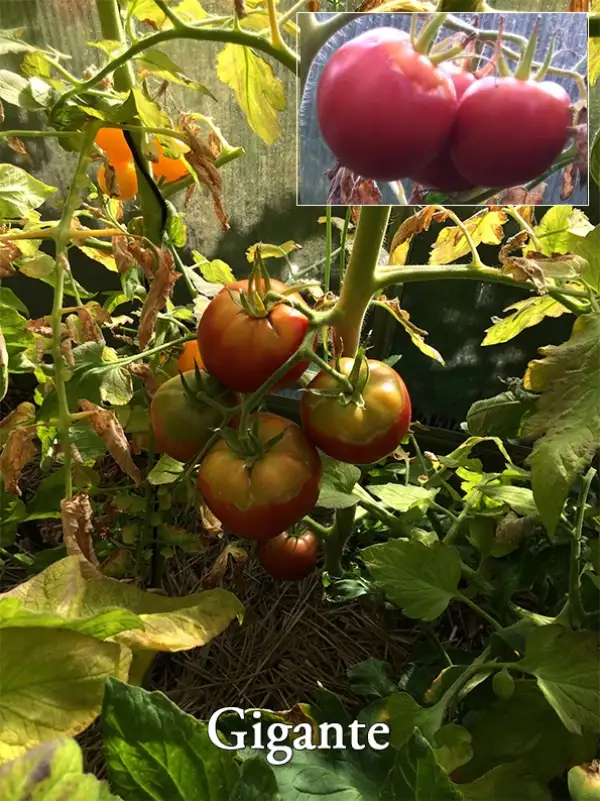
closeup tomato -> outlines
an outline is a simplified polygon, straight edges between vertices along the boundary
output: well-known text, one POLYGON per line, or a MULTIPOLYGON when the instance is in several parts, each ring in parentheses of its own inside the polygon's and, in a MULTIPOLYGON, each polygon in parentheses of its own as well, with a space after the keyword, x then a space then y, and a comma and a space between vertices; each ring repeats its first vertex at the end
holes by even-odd
MULTIPOLYGON (((210 303, 201 317, 198 329, 198 345, 208 371, 229 387, 240 392, 252 392, 262 385, 300 346, 308 330, 308 320, 305 315, 285 304, 278 304, 264 317, 252 317, 237 304, 240 291, 248 292, 248 280, 241 280, 224 287, 210 303)), ((298 379, 308 366, 308 362, 301 362, 285 375, 285 383, 290 383, 298 379)), ((271 280, 271 290, 281 293, 287 288, 281 281, 271 280)), ((300 295, 294 294, 292 298, 301 303, 300 295)))
POLYGON ((408 34, 397 29, 382 27, 364 33, 342 45, 327 62, 317 88, 317 112, 320 128, 325 141, 342 166, 365 178, 386 181, 401 179, 430 162, 441 150, 449 134, 456 114, 457 102, 453 84, 449 77, 426 57, 413 49, 408 34))
POLYGON ((126 141, 122 130, 113 128, 101 128, 95 138, 95 144, 105 151, 108 158, 111 163, 127 162, 132 160, 132 156, 131 151, 126 141))
MULTIPOLYGON (((166 156, 159 142, 156 139, 153 143, 159 154, 157 162, 151 162, 152 171, 157 179, 163 178, 167 182, 172 182, 184 177, 189 174, 188 170, 182 160, 178 158, 170 158, 166 156)), ((173 145, 173 149, 185 152, 183 148, 173 145)))
POLYGON ((487 77, 475 82, 465 93, 460 102, 455 124, 451 135, 450 150, 453 162, 460 174, 474 185, 494 188, 509 187, 524 184, 542 175, 552 164, 568 140, 568 128, 571 124, 570 98, 565 90, 556 83, 519 80, 513 77, 487 77))
POLYGON ((202 461, 198 476, 198 486, 208 507, 221 522, 236 535, 249 539, 264 540, 276 536, 296 523, 313 508, 317 500, 322 469, 317 451, 307 440, 299 426, 284 418, 270 413, 256 415, 258 440, 264 445, 274 438, 282 434, 281 438, 270 447, 263 456, 251 462, 240 456, 222 438, 213 446, 202 461))
POLYGON ((291 581, 301 580, 310 574, 316 566, 320 547, 319 539, 313 531, 306 531, 298 536, 284 532, 273 538, 260 542, 258 546, 258 559, 264 570, 276 579, 291 581))
MULTIPOLYGON (((340 461, 358 464, 368 464, 378 461, 394 451, 408 431, 411 417, 411 406, 409 394, 401 377, 390 367, 376 360, 368 360, 369 372, 368 382, 362 392, 362 404, 341 392, 339 397, 313 394, 310 390, 331 390, 340 387, 335 378, 322 371, 312 380, 302 397, 301 406, 302 422, 308 439, 326 454, 340 461)), ((350 376, 355 360, 347 357, 339 360, 339 370, 343 375, 350 376)), ((361 377, 365 374, 366 366, 363 362, 361 369, 361 377)))
POLYGON ((133 161, 118 162, 111 165, 114 170, 114 185, 109 185, 106 174, 106 168, 103 163, 98 170, 98 183, 103 192, 110 196, 116 197, 121 200, 130 200, 136 196, 138 188, 136 169, 133 161))
MULTIPOLYGON (((193 457, 206 443, 223 419, 219 410, 207 404, 193 402, 186 393, 179 374, 160 385, 149 408, 157 452, 166 454, 179 461, 184 462, 193 457)), ((203 391, 224 406, 236 406, 236 397, 223 387, 212 377, 202 371, 198 381, 194 370, 182 374, 187 384, 193 392, 203 391)))
POLYGON ((195 363, 199 369, 205 369, 205 365, 200 353, 197 341, 195 340, 190 340, 184 344, 183 349, 178 360, 178 370, 183 373, 190 370, 194 370, 195 363))
MULTIPOLYGON (((446 143, 441 151, 431 162, 420 169, 412 170, 408 175, 412 180, 426 188, 448 193, 452 193, 471 188, 475 186, 460 174, 452 161, 448 143, 446 143)), ((477 80, 474 74, 463 69, 450 62, 440 64, 440 69, 448 76, 454 85, 458 102, 470 86, 477 80)))

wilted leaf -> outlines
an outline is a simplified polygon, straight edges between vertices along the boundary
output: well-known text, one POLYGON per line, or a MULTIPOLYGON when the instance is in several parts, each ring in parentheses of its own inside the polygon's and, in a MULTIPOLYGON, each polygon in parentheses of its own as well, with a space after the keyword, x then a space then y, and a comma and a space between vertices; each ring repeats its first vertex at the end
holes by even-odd
POLYGON ((0 449, 4 446, 9 433, 13 428, 31 425, 35 419, 35 406, 29 402, 22 402, 5 417, 0 422, 0 449))
POLYGON ((82 410, 88 413, 87 418, 96 432, 106 444, 110 453, 122 470, 130 476, 139 487, 141 481, 141 476, 138 468, 133 462, 128 442, 124 431, 113 410, 104 409, 84 399, 78 402, 82 410))
POLYGON ((444 219, 445 215, 436 210, 435 206, 426 206, 402 222, 395 233, 390 246, 390 265, 405 265, 411 240, 415 235, 428 230, 432 221, 439 221, 444 219))
POLYGON ((163 248, 159 253, 159 266, 153 278, 141 312, 138 333, 138 340, 141 349, 145 349, 153 333, 155 324, 159 311, 165 308, 168 299, 172 297, 175 283, 182 276, 175 269, 172 253, 163 248))
MULTIPOLYGON (((582 210, 563 205, 551 207, 544 215, 539 224, 534 229, 542 253, 546 256, 552 256, 556 254, 567 253, 572 250, 572 236, 581 237, 587 236, 593 227, 582 210)), ((533 245, 529 249, 534 250, 533 245)))
MULTIPOLYGON (((501 210, 489 210, 485 209, 463 222, 475 245, 482 243, 493 245, 501 244, 503 237, 503 225, 507 222, 508 218, 505 212, 501 210)), ((450 264, 465 255, 471 252, 465 237, 460 228, 453 226, 447 226, 441 230, 431 251, 429 264, 450 264)))
MULTIPOLYGON (((222 180, 219 171, 215 165, 215 155, 209 145, 200 139, 197 127, 192 124, 191 120, 182 117, 182 126, 188 135, 191 148, 186 155, 186 159, 193 168, 201 184, 205 186, 211 194, 216 215, 224 231, 229 229, 229 221, 222 202, 222 180)), ((239 46, 232 47, 242 50, 239 46)))
POLYGON ((419 328, 411 322, 409 313, 400 307, 400 302, 398 298, 389 299, 384 296, 380 296, 377 300, 373 301, 373 305, 380 306, 390 312, 393 316, 402 326, 409 336, 412 342, 422 353, 445 366, 445 361, 439 352, 434 348, 425 342, 425 336, 427 336, 427 331, 419 328))
POLYGON ((158 384, 156 376, 149 365, 141 363, 134 363, 129 365, 129 369, 132 375, 142 381, 149 397, 152 398, 158 389, 158 384))
POLYGON ((302 246, 293 241, 289 240, 280 245, 276 245, 264 243, 258 243, 249 247, 246 252, 246 256, 249 263, 253 264, 256 254, 257 248, 260 248, 260 254, 263 259, 276 258, 281 258, 297 250, 301 249, 302 246))
POLYGON ((547 279, 567 279, 576 277, 582 274, 588 265, 587 261, 581 257, 574 254, 558 254, 548 257, 534 251, 529 251, 526 257, 509 257, 505 259, 501 272, 510 276, 515 280, 521 282, 531 282, 541 295, 547 291, 547 279))
POLYGON ((80 493, 69 499, 62 499, 61 504, 61 512, 63 537, 68 555, 77 556, 82 556, 97 567, 98 563, 94 550, 92 540, 93 529, 92 519, 93 513, 88 494, 80 493))
POLYGON ((381 204, 382 198, 381 192, 373 180, 362 178, 336 162, 334 167, 326 172, 326 176, 331 181, 328 193, 328 205, 348 205, 357 206, 381 204))
POLYGON ((202 580, 202 586, 206 588, 214 588, 221 584, 227 572, 228 567, 230 563, 230 559, 234 566, 233 570, 236 572, 247 563, 249 556, 247 551, 242 547, 234 545, 229 545, 221 552, 206 575, 202 580))
MULTIPOLYGON (((526 208, 531 208, 542 203, 544 194, 547 184, 543 182, 530 190, 525 187, 511 187, 499 196, 498 202, 504 205, 511 205, 522 206, 526 208)), ((519 211, 526 221, 532 223, 532 213, 523 215, 521 207, 519 211)))
POLYGON ((490 328, 486 329, 486 335, 481 344, 485 346, 494 345, 507 342, 528 328, 538 324, 547 317, 558 318, 568 310, 548 294, 543 296, 535 296, 518 301, 505 309, 505 311, 515 310, 510 314, 495 322, 490 328))
POLYGON ((0 243, 0 278, 7 278, 16 274, 16 269, 13 264, 14 261, 22 256, 21 251, 17 245, 9 241, 0 243))
POLYGON ((22 470, 33 458, 37 452, 37 448, 33 441, 37 437, 35 425, 27 427, 15 427, 10 430, 0 457, 0 473, 4 482, 4 488, 7 493, 21 495, 21 491, 18 485, 22 470))
POLYGON ((211 512, 203 501, 199 506, 199 514, 203 530, 208 534, 212 536, 219 537, 223 536, 223 529, 221 521, 211 512))

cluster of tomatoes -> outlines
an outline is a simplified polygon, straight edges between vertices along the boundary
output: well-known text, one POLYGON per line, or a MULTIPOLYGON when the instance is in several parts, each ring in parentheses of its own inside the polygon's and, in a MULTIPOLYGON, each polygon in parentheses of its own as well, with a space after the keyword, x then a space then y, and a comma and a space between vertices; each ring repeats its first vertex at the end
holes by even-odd
MULTIPOLYGON (((107 166, 103 163, 98 170, 98 184, 105 194, 117 197, 121 200, 130 200, 136 196, 138 189, 137 177, 135 163, 130 149, 122 130, 113 128, 101 128, 95 139, 95 143, 105 152, 110 164, 108 169, 112 170, 112 176, 107 175, 107 166)), ((186 176, 188 171, 182 159, 178 158, 169 158, 164 152, 159 142, 155 139, 152 144, 156 160, 151 160, 151 165, 154 176, 158 180, 162 179, 166 182, 175 181, 186 176)), ((174 144, 171 146, 178 149, 178 145, 174 144)), ((184 149, 180 148, 183 154, 184 149)))
MULTIPOLYGON (((304 302, 298 293, 287 293, 284 283, 270 279, 267 293, 263 287, 255 297, 247 279, 225 286, 205 309, 198 326, 197 340, 187 344, 179 360, 179 373, 161 385, 153 398, 150 411, 156 449, 180 461, 192 460, 207 444, 218 428, 220 435, 201 459, 197 482, 206 506, 236 536, 259 541, 258 556, 264 568, 277 578, 296 579, 306 576, 316 565, 320 542, 312 531, 298 537, 286 533, 313 509, 318 499, 322 470, 319 450, 340 461, 362 464, 378 461, 395 450, 409 429, 411 414, 410 398, 404 382, 392 368, 374 359, 358 361, 345 357, 330 362, 335 374, 321 370, 304 390, 301 405, 302 427, 279 415, 258 411, 243 417, 241 393, 255 393, 296 353, 310 335, 309 318, 300 310, 304 302), (279 298, 271 302, 268 292, 279 298)), ((295 382, 308 367, 309 361, 299 361, 274 386, 295 382)))
POLYGON ((327 62, 317 88, 317 115, 323 137, 341 165, 364 178, 380 181, 394 181, 409 178, 426 188, 451 193, 475 187, 502 188, 524 184, 541 176, 549 169, 569 139, 569 127, 572 123, 571 101, 566 91, 556 83, 535 78, 523 79, 511 76, 490 76, 481 78, 449 61, 437 65, 425 55, 415 49, 408 34, 398 29, 381 27, 364 33, 342 45, 327 62))

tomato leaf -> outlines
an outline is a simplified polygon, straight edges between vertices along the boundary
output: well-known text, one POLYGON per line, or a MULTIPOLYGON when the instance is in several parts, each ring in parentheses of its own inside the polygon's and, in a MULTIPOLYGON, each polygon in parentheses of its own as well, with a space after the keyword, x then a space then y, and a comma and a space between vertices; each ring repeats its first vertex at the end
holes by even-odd
MULTIPOLYGON (((504 210, 494 211, 485 210, 464 221, 465 226, 469 232, 474 244, 477 245, 481 243, 493 245, 497 245, 501 243, 504 235, 502 226, 507 222, 508 218, 504 210)), ((441 230, 431 251, 429 264, 451 264, 461 257, 469 253, 470 249, 465 237, 460 228, 453 226, 447 226, 441 230)))
POLYGON ((229 265, 221 259, 217 259, 210 261, 203 256, 197 251, 193 251, 193 255, 195 264, 200 271, 206 282, 213 284, 226 285, 235 282, 235 277, 229 265))
POLYGON ((178 479, 184 469, 184 464, 176 460, 165 454, 163 454, 147 476, 149 483, 153 485, 162 485, 172 483, 178 479))
POLYGON ((385 506, 398 512, 404 513, 413 508, 420 506, 426 508, 433 500, 436 494, 437 490, 433 490, 411 484, 405 485, 397 483, 388 483, 384 484, 376 484, 366 487, 370 492, 382 501, 385 506))
POLYGON ((432 799, 439 801, 462 801, 463 797, 458 786, 453 784, 437 761, 432 747, 416 727, 410 738, 397 755, 396 760, 382 788, 380 797, 381 801, 396 801, 396 799, 411 799, 411 801, 428 801, 432 799))
MULTIPOLYGON (((555 254, 568 253, 571 249, 571 241, 572 235, 584 237, 591 231, 593 227, 584 212, 569 206, 553 206, 545 213, 540 222, 534 229, 537 238, 544 254, 549 257, 555 254)), ((525 251, 534 249, 531 244, 525 251)))
POLYGON ((589 38, 589 81, 590 87, 594 87, 600 76, 600 39, 596 38, 589 38))
POLYGON ((389 663, 370 657, 369 658, 348 668, 347 675, 353 691, 358 695, 383 698, 397 691, 397 686, 392 680, 392 669, 389 663))
POLYGON ((401 308, 399 298, 388 299, 384 296, 380 296, 377 300, 372 301, 372 305, 378 306, 384 308, 393 316, 396 321, 400 323, 410 338, 412 343, 425 355, 445 366, 445 362, 441 354, 433 347, 424 341, 428 332, 417 327, 410 319, 410 315, 406 310, 401 308))
POLYGON ((481 485, 480 490, 485 496, 497 501, 504 503, 519 514, 528 517, 538 517, 538 511, 533 498, 533 493, 529 488, 509 485, 495 485, 488 483, 481 485))
POLYGON ((150 692, 123 683, 117 680, 108 680, 102 714, 102 729, 109 778, 112 786, 125 798, 137 799, 150 798, 140 787, 147 787, 148 776, 152 776, 152 797, 171 798, 175 786, 179 801, 194 801, 199 798, 209 798, 213 801, 231 801, 232 793, 238 779, 239 771, 233 754, 216 747, 209 738, 207 725, 182 711, 161 692, 150 692))
POLYGON ((251 49, 231 43, 225 45, 217 59, 217 77, 235 92, 236 99, 246 115, 249 125, 267 145, 273 144, 281 135, 281 127, 276 113, 286 110, 286 101, 283 83, 276 77, 271 66, 262 58, 254 53, 251 49))
POLYGON ((584 273, 582 277, 595 291, 600 292, 600 224, 584 235, 572 233, 569 240, 569 247, 573 252, 578 254, 587 260, 589 266, 584 273))
POLYGON ((491 327, 486 330, 486 335, 481 344, 485 346, 500 344, 509 341, 526 329, 535 326, 547 317, 558 318, 568 310, 549 295, 531 297, 517 302, 507 307, 505 311, 513 311, 505 317, 496 321, 491 327))
POLYGON ((401 608, 407 617, 430 621, 440 616, 445 610, 450 602, 458 593, 458 584, 461 573, 461 560, 459 552, 454 548, 436 541, 429 547, 416 540, 390 540, 384 543, 371 546, 361 551, 361 557, 365 562, 375 582, 386 594, 392 602, 401 608))
POLYGON ((470 434, 483 437, 492 436, 510 438, 519 436, 521 430, 523 417, 526 412, 533 407, 536 397, 532 396, 530 400, 523 398, 517 397, 513 391, 509 390, 493 397, 478 401, 472 404, 467 414, 466 428, 470 434))
POLYGON ((300 245, 291 240, 288 240, 280 245, 276 245, 265 243, 258 243, 249 247, 246 252, 246 256, 249 263, 253 263, 257 253, 257 249, 260 248, 260 254, 263 259, 274 258, 283 258, 296 250, 301 249, 300 245))
POLYGON ((57 191, 56 187, 50 186, 38 180, 21 168, 8 164, 0 164, 0 218, 18 218, 26 217, 30 211, 39 207, 52 195, 57 191))
POLYGON ((360 478, 360 469, 353 465, 339 462, 322 454, 321 458, 323 467, 323 473, 317 506, 332 509, 339 509, 348 508, 358 503, 358 497, 351 492, 360 478))
POLYGON ((463 727, 452 722, 441 727, 434 735, 433 743, 436 760, 447 774, 468 763, 473 755, 472 738, 469 732, 463 727))
POLYGON ((577 477, 588 466, 597 450, 600 433, 600 394, 597 389, 600 384, 600 314, 587 314, 577 318, 569 340, 558 346, 548 346, 539 350, 544 358, 530 362, 524 378, 525 389, 542 394, 538 401, 534 412, 524 425, 523 435, 536 440, 529 462, 531 467, 533 494, 543 522, 552 537, 566 497, 577 477))
POLYGON ((148 49, 141 55, 137 57, 136 62, 144 75, 148 74, 160 80, 164 80, 191 88, 209 96, 216 101, 215 97, 206 86, 188 77, 180 67, 171 60, 171 59, 164 51, 156 49, 148 49))
POLYGON ((464 801, 497 801, 501 799, 519 799, 519 801, 551 801, 552 798, 547 788, 532 776, 528 765, 519 761, 500 765, 471 783, 459 785, 464 801))

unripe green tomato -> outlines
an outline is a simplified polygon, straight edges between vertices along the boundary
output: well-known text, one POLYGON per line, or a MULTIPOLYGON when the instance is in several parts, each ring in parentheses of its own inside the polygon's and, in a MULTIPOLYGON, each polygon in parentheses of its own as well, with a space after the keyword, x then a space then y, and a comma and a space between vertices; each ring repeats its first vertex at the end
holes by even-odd
POLYGON ((600 801, 600 761, 595 760, 590 763, 572 767, 568 773, 568 789, 572 801, 600 801))
POLYGON ((515 683, 513 678, 508 670, 504 669, 494 674, 492 681, 493 690, 496 697, 502 700, 509 700, 512 696, 514 692, 515 683))

